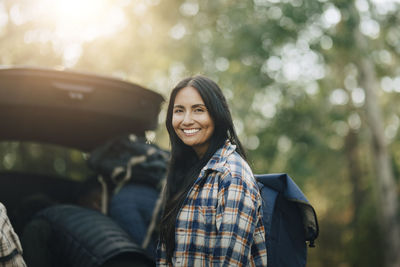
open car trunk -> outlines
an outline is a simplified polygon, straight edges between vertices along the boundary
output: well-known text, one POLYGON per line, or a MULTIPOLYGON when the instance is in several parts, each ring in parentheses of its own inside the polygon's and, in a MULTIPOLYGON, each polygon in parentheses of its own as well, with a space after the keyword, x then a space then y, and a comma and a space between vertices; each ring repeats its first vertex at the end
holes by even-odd
MULTIPOLYGON (((131 262, 140 262, 152 267, 153 261, 144 251, 121 227, 108 216, 102 215, 96 207, 87 209, 85 205, 77 204, 76 198, 85 180, 92 181, 98 174, 89 170, 84 155, 114 138, 131 134, 141 137, 145 136, 145 132, 157 128, 158 116, 163 99, 161 95, 136 84, 108 77, 85 73, 33 68, 0 68, 0 200, 7 209, 11 222, 21 236, 30 224, 40 222, 50 236, 43 235, 31 243, 21 238, 25 255, 37 255, 35 248, 52 250, 51 261, 62 259, 64 266, 115 266, 105 264, 110 260, 122 261, 129 260, 131 266, 138 266, 131 262), (62 253, 70 255, 64 259, 51 249, 55 248, 62 252, 59 248, 67 248, 62 253), (43 196, 44 202, 32 201, 31 196, 43 196), (40 246, 35 243, 40 240, 45 240, 40 246), (84 173, 78 180, 76 173, 84 173), (66 167, 72 167, 72 171, 65 171, 66 167), (57 239, 56 246, 50 244, 57 239), (68 258, 72 263, 65 263, 68 258), (98 237, 103 241, 98 243, 98 237)), ((32 230, 30 235, 41 235, 42 231, 32 230)), ((98 183, 94 189, 102 191, 98 183)), ((83 198, 92 194, 83 192, 83 198)))
POLYGON ((123 134, 133 133, 137 135, 143 135, 148 130, 154 130, 157 126, 160 107, 163 100, 162 96, 139 85, 101 76, 73 72, 26 68, 14 68, 12 69, 0 69, 0 119, 1 123, 0 140, 32 141, 53 143, 59 145, 77 148, 84 151, 90 150, 103 143, 110 138, 123 134))
MULTIPOLYGON (((66 71, 32 68, 6 68, 0 70, 0 142, 29 142, 53 144, 63 147, 73 148, 83 152, 89 152, 113 138, 127 134, 134 134, 138 136, 144 136, 146 131, 156 129, 158 122, 158 116, 163 97, 159 94, 136 84, 123 81, 113 78, 90 74, 66 71)), ((64 177, 64 179, 56 178, 51 175, 33 173, 28 169, 15 173, 2 167, 0 171, 0 200, 8 209, 11 217, 13 217, 13 211, 24 197, 37 193, 41 193, 61 203, 74 201, 74 195, 80 182, 64 177)), ((40 162, 44 169, 53 165, 40 162)))

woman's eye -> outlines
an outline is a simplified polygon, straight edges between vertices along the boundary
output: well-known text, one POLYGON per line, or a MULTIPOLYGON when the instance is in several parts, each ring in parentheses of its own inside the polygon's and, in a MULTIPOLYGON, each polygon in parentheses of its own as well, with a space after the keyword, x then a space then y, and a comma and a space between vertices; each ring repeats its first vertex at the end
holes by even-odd
POLYGON ((193 110, 196 112, 204 112, 204 109, 199 108, 197 109, 193 110))
POLYGON ((179 113, 184 112, 180 109, 176 109, 175 108, 174 113, 179 113))

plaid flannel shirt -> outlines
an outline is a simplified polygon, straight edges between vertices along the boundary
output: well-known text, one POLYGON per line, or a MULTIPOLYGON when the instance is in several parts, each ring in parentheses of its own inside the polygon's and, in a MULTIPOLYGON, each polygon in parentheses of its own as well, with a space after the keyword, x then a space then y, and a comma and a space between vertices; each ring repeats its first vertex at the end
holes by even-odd
POLYGON ((25 267, 26 265, 22 257, 22 248, 18 237, 14 231, 7 215, 5 206, 0 203, 0 267, 25 267))
POLYGON ((250 168, 235 150, 236 146, 227 141, 225 145, 215 153, 208 163, 201 171, 199 176, 192 187, 177 217, 175 233, 175 248, 172 265, 167 262, 164 244, 159 243, 157 266, 267 266, 267 255, 261 205, 262 201, 256 182, 250 168))

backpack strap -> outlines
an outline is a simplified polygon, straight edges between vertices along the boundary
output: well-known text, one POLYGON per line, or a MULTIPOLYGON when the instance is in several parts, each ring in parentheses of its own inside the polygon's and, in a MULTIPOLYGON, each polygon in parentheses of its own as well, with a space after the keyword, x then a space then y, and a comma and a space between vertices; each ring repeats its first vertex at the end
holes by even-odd
MULTIPOLYGON (((263 217, 264 227, 267 233, 270 233, 271 229, 272 219, 275 204, 278 193, 278 192, 274 190, 260 182, 258 182, 259 189, 261 193, 263 204, 262 202, 263 217)), ((269 236, 266 237, 269 238, 269 236)))

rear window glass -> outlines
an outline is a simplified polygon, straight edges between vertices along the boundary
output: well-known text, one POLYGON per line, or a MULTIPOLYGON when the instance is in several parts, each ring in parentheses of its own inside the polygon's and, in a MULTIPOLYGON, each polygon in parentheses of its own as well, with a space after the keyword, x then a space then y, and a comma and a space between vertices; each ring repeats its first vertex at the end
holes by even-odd
POLYGON ((65 178, 78 181, 82 181, 91 176, 93 172, 87 165, 86 160, 88 155, 78 150, 54 145, 30 142, 0 142, 0 172, 18 172, 45 175, 56 178, 65 178))

